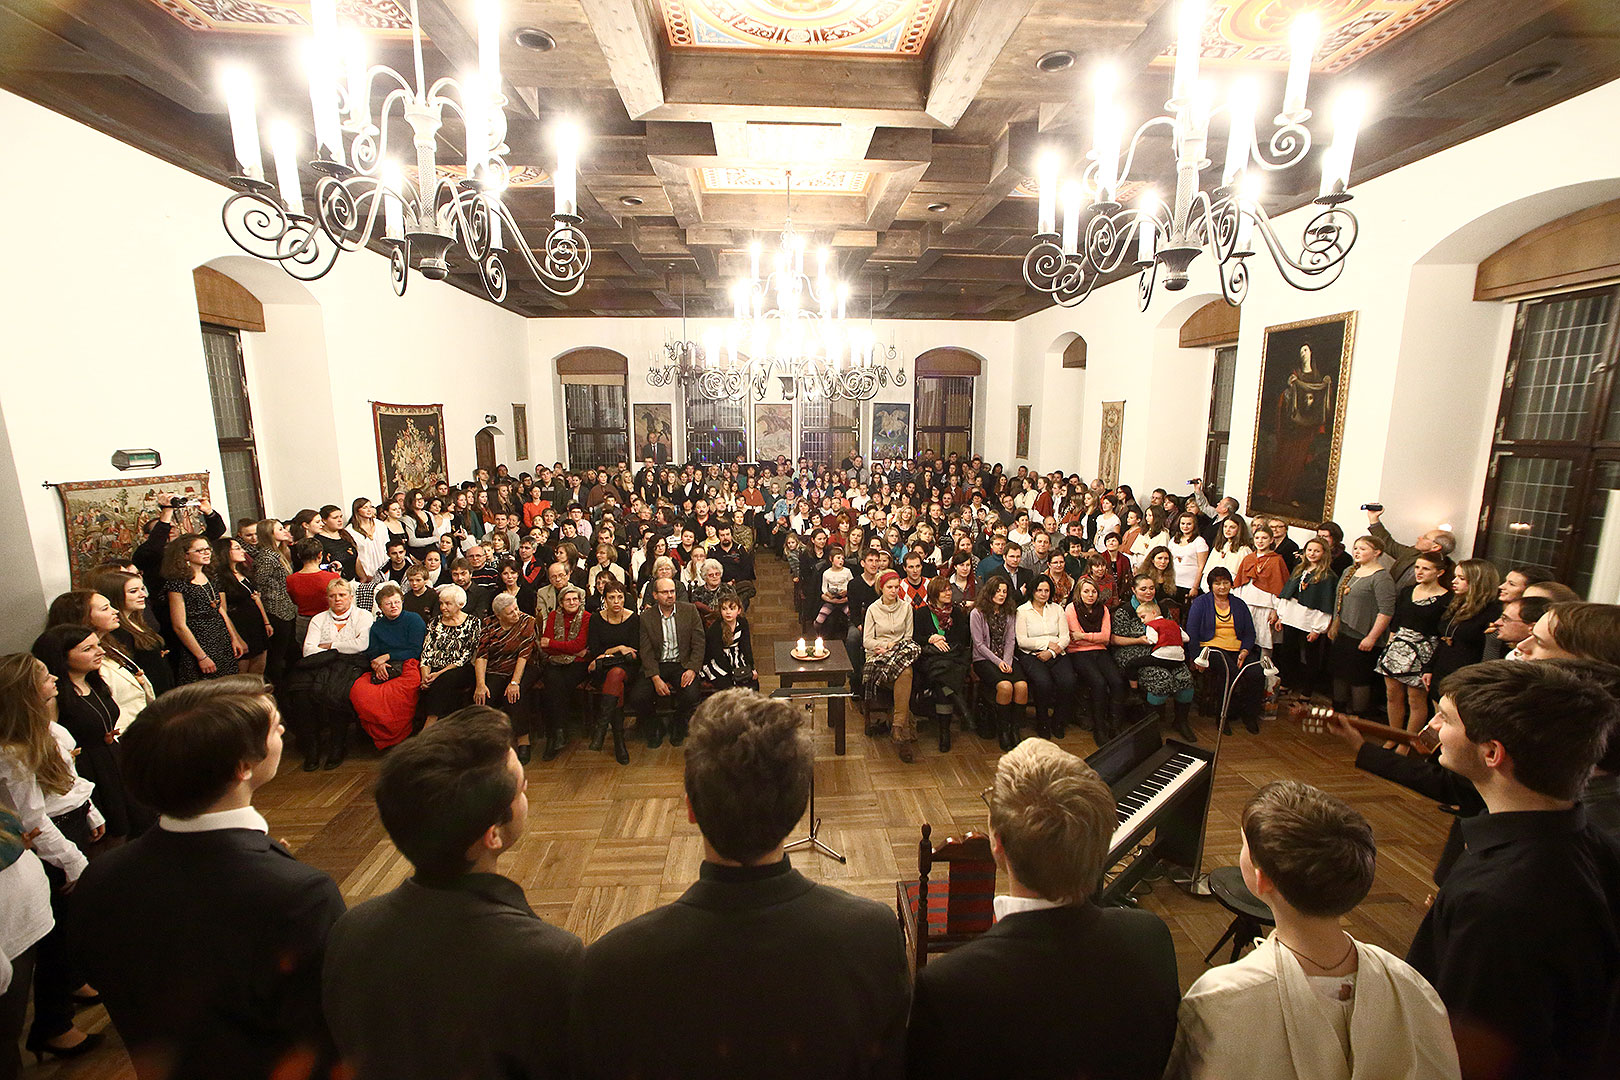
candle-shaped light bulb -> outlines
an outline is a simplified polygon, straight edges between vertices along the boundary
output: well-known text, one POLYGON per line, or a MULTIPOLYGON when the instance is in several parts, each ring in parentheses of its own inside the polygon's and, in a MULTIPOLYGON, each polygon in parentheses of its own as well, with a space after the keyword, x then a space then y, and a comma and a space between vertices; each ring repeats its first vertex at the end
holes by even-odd
POLYGON ((490 245, 492 250, 504 250, 503 240, 502 211, 501 203, 498 195, 492 194, 489 199, 490 245))
POLYGON ((221 80, 230 120, 234 150, 240 174, 257 180, 263 180, 263 163, 255 107, 255 90, 251 74, 244 67, 232 66, 223 71, 221 80))
POLYGON ((1285 86, 1283 113, 1284 117, 1295 117, 1304 112, 1310 71, 1320 34, 1320 19, 1316 13, 1310 12, 1301 15, 1294 20, 1290 32, 1290 63, 1285 86))
POLYGON ((349 122, 360 127, 369 123, 369 100, 367 80, 368 56, 364 36, 357 27, 345 26, 338 34, 339 53, 346 67, 346 92, 349 122))
POLYGON ((465 158, 466 174, 469 179, 475 179, 487 160, 489 147, 487 109, 487 98, 482 77, 476 73, 463 75, 462 82, 463 98, 462 109, 465 132, 465 158))
POLYGON ((1042 235, 1052 235, 1056 233, 1056 211, 1058 188, 1058 177, 1061 166, 1061 158, 1055 150, 1048 149, 1041 152, 1036 162, 1039 203, 1037 234, 1042 235))
POLYGON ((1154 260, 1157 244, 1157 222, 1155 217, 1158 206, 1158 198, 1154 192, 1148 191, 1138 203, 1137 234, 1138 246, 1137 263, 1148 263, 1154 260))
POLYGON ((1230 187, 1247 167, 1251 155, 1254 139, 1255 118, 1258 102, 1258 89, 1253 80, 1243 79, 1234 83, 1228 101, 1229 130, 1223 174, 1223 185, 1230 187))
POLYGON ((1325 196, 1340 193, 1348 188, 1355 144, 1366 107, 1365 95, 1359 91, 1349 91, 1339 97, 1334 106, 1334 141, 1323 157, 1323 171, 1321 194, 1325 196))
POLYGON ((555 214, 566 216, 577 215, 576 175, 580 138, 579 128, 570 121, 564 120, 554 128, 554 140, 557 151, 557 166, 554 178, 555 200, 555 214))
POLYGON ((1062 233, 1062 249, 1065 255, 1078 255, 1080 211, 1083 198, 1083 187, 1080 181, 1071 179, 1063 183, 1062 191, 1063 228, 1062 233))
POLYGON ((343 164, 343 155, 335 76, 335 55, 327 43, 318 37, 309 43, 306 53, 306 60, 315 133, 315 155, 317 159, 343 164))
POLYGON ((1189 101, 1196 82, 1202 45, 1205 9, 1204 0, 1182 0, 1179 14, 1177 47, 1172 99, 1179 102, 1189 101))
POLYGON ((270 141, 277 175, 276 179, 283 203, 290 213, 304 215, 305 211, 298 168, 297 134, 293 126, 284 120, 277 120, 270 126, 270 141))
POLYGON ((1112 202, 1117 191, 1120 144, 1122 136, 1123 122, 1121 110, 1113 99, 1119 76, 1113 66, 1104 66, 1098 70, 1093 80, 1096 98, 1093 123, 1093 157, 1097 165, 1097 201, 1112 202))
POLYGON ((744 279, 738 279, 733 284, 731 291, 733 306, 733 318, 740 321, 745 318, 748 284, 744 279))
POLYGON ((1246 253, 1254 251, 1252 236, 1253 227, 1264 185, 1260 173, 1246 174, 1242 184, 1238 206, 1239 215, 1235 249, 1239 252, 1246 253))
POLYGON ((383 197, 385 232, 385 237, 391 239, 402 239, 404 235, 402 198, 404 187, 403 174, 401 168, 396 162, 388 161, 383 164, 380 175, 380 181, 384 191, 383 197))
POLYGON ((850 290, 848 283, 840 283, 838 290, 837 317, 842 322, 846 317, 847 302, 850 290))
POLYGON ((762 255, 762 243, 756 239, 749 244, 749 250, 751 271, 750 276, 751 280, 757 283, 760 278, 760 267, 762 255))
POLYGON ((501 81, 499 51, 500 47, 501 11, 499 0, 478 0, 476 11, 477 19, 479 70, 491 95, 499 92, 501 81))

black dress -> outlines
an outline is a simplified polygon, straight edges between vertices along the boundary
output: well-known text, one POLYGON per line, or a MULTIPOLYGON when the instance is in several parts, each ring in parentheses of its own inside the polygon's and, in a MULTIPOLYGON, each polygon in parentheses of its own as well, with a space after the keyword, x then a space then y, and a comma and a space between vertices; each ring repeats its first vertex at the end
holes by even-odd
POLYGON ((264 652, 268 648, 269 638, 264 624, 265 617, 255 600, 259 592, 252 583, 231 573, 220 587, 226 599, 227 612, 233 625, 247 647, 243 659, 252 658, 264 652))
POLYGON ((206 655, 215 663, 216 671, 210 674, 203 673, 195 656, 183 647, 177 650, 176 685, 183 685, 204 679, 237 674, 238 668, 225 620, 218 610, 219 594, 211 582, 200 584, 168 578, 164 583, 166 592, 179 594, 183 599, 186 625, 206 655))
POLYGON ((1502 604, 1497 599, 1490 599, 1482 610, 1470 618, 1458 621, 1447 618, 1441 622, 1441 637, 1427 668, 1431 675, 1430 696, 1432 700, 1438 700, 1440 685, 1444 678, 1456 670, 1482 661, 1487 637, 1484 629, 1501 616, 1502 604))
POLYGON ((587 659, 596 661, 596 668, 589 675, 590 682, 599 689, 610 671, 618 666, 627 670, 627 680, 633 681, 640 659, 621 653, 602 659, 602 653, 609 648, 623 646, 640 650, 640 622, 637 613, 628 612, 628 617, 616 626, 598 615, 593 615, 587 629, 587 659))
POLYGON ((97 675, 90 683, 91 693, 83 696, 70 684, 64 684, 58 695, 58 720, 73 737, 79 750, 75 763, 78 774, 95 784, 92 799, 105 818, 107 833, 113 836, 135 836, 150 826, 154 819, 152 813, 127 795, 121 773, 119 748, 115 736, 119 707, 104 683, 97 675))

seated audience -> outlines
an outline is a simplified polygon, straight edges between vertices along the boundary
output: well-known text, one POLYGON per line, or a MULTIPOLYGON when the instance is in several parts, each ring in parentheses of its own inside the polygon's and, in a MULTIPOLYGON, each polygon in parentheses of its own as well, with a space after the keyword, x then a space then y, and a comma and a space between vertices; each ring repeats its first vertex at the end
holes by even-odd
POLYGON ((706 631, 705 662, 700 672, 705 692, 736 688, 759 689, 749 623, 744 615, 741 598, 731 585, 722 585, 715 598, 716 618, 706 631))
POLYGON ((337 886, 326 874, 301 863, 268 836, 268 825, 252 804, 254 792, 275 775, 283 751, 281 718, 264 682, 256 676, 235 676, 178 688, 148 707, 123 736, 124 754, 132 794, 161 814, 156 828, 95 860, 78 884, 67 928, 80 966, 101 996, 142 1080, 266 1080, 273 1076, 324 1076, 331 1059, 330 1038, 321 1012, 320 971, 326 934, 345 907, 337 886))
POLYGON ((551 612, 537 629, 539 636, 537 658, 543 703, 542 710, 546 732, 543 761, 553 761, 566 744, 568 731, 576 719, 574 693, 588 674, 588 635, 593 616, 584 609, 584 592, 570 584, 562 590, 559 608, 551 612))
POLYGON ((540 662, 534 655, 538 642, 536 618, 523 613, 512 595, 501 595, 492 602, 492 617, 484 621, 473 655, 473 684, 472 703, 480 705, 488 704, 506 713, 516 737, 516 754, 521 764, 528 765, 531 755, 532 708, 525 694, 538 679, 534 669, 540 662))
POLYGON ((346 758, 353 708, 350 695, 356 679, 364 676, 368 666, 366 660, 374 618, 371 612, 356 603, 353 585, 341 578, 333 578, 327 585, 328 607, 309 620, 303 647, 303 657, 289 677, 288 700, 296 706, 292 714, 300 718, 297 738, 305 753, 303 771, 313 771, 317 768, 334 769, 346 758))
POLYGON ((1116 822, 1114 799, 1108 787, 1084 761, 1043 739, 1029 739, 1001 758, 988 796, 992 850, 1008 884, 1008 894, 994 897, 995 925, 979 938, 930 959, 918 975, 908 1041, 907 1074, 917 1080, 977 1080, 988 1077, 1110 1077, 1158 1080, 1172 1046, 1179 993, 1175 952, 1167 925, 1150 912, 1092 904, 1116 822))
POLYGON ((1371 827, 1362 815, 1334 796, 1293 780, 1269 783, 1251 798, 1242 814, 1239 864, 1246 887, 1272 911, 1276 930, 1240 961, 1206 971, 1191 987, 1181 1005, 1176 1042, 1166 1080, 1219 1080, 1240 1076, 1257 1080, 1360 1076, 1394 1080, 1444 1080, 1460 1076, 1445 1007, 1425 979, 1402 960, 1345 932, 1340 921, 1366 897, 1374 881, 1375 845, 1371 827))
POLYGON ((907 764, 915 762, 916 732, 909 705, 913 680, 912 665, 921 653, 914 636, 914 609, 900 594, 901 575, 886 569, 878 578, 878 599, 867 607, 863 629, 863 698, 869 710, 879 689, 892 688, 893 699, 891 727, 899 759, 907 764))
POLYGON ((437 602, 437 612, 427 627, 422 647, 420 662, 421 682, 417 699, 416 719, 424 727, 470 701, 473 679, 473 658, 480 634, 480 624, 463 610, 465 594, 457 585, 444 585, 432 594, 437 602))
POLYGON ((662 744, 664 734, 663 721, 656 715, 655 706, 661 699, 669 699, 675 710, 670 735, 671 746, 679 746, 685 741, 689 720, 701 696, 696 677, 704 662, 706 646, 702 619, 693 605, 677 600, 676 581, 656 570, 650 586, 655 604, 640 615, 639 659, 644 678, 633 686, 631 702, 641 724, 647 730, 647 748, 654 749, 662 744))
POLYGON ((1075 693, 1076 675, 1067 655, 1069 632, 1062 601, 1053 602, 1051 581, 1043 576, 1032 583, 1028 600, 1021 605, 1015 617, 1019 669, 1030 688, 1035 707, 1035 732, 1040 737, 1062 738, 1071 719, 1075 693))
MULTIPOLYGON (((1029 691, 1028 683, 1016 665, 1016 623, 1018 604, 1010 582, 1003 573, 997 572, 983 580, 979 586, 979 595, 969 621, 973 646, 973 669, 980 687, 993 692, 996 714, 993 734, 1004 751, 1012 749, 1017 742, 1029 691)), ((982 726, 978 732, 981 737, 988 737, 982 726)))
MULTIPOLYGON (((678 900, 609 931, 587 948, 570 1015, 570 1069, 579 1080, 636 1076, 713 1077, 769 1075, 775 1080, 897 1076, 902 1069, 910 986, 903 941, 892 909, 809 880, 791 866, 782 846, 806 809, 814 753, 798 708, 745 690, 729 690, 708 697, 695 716, 683 763, 688 809, 704 840, 701 878, 678 900)), ((664 594, 674 603, 671 581, 664 594)))
POLYGON ((564 1017, 583 951, 580 939, 537 918, 517 883, 499 873, 498 860, 524 833, 528 812, 525 772, 513 749, 511 725, 496 709, 476 706, 456 711, 382 760, 374 795, 387 834, 413 867, 414 875, 389 892, 358 906, 339 917, 328 938, 322 983, 325 1013, 345 1069, 357 1080, 436 1080, 456 1076, 563 1080, 568 1076, 564 1017))
POLYGON ((372 669, 354 682, 350 697, 362 728, 380 750, 401 742, 412 733, 421 681, 421 658, 426 632, 424 621, 415 613, 404 610, 402 589, 392 582, 385 582, 375 593, 376 615, 373 622, 365 655, 372 669))
MULTIPOLYGON (((955 582, 944 574, 929 579, 926 604, 913 612, 913 635, 920 651, 914 666, 917 680, 967 726, 973 722, 966 686, 971 664, 972 643, 969 607, 956 602, 955 582)), ((951 716, 939 716, 938 750, 944 754, 951 749, 951 716)))
POLYGON ((599 698, 597 718, 590 746, 593 751, 601 750, 611 729, 615 760, 622 765, 628 764, 629 758, 624 736, 626 688, 633 684, 639 672, 638 649, 641 643, 640 617, 626 607, 626 586, 611 576, 604 587, 602 609, 592 617, 588 628, 586 653, 588 677, 599 698))
POLYGON ((1208 590, 1195 598, 1189 610, 1187 635, 1202 651, 1194 666, 1207 669, 1211 680, 1219 678, 1216 701, 1225 695, 1230 695, 1230 707, 1222 733, 1231 734, 1230 719, 1234 714, 1249 732, 1257 734, 1265 687, 1254 635, 1254 622, 1246 603, 1232 594, 1232 574, 1223 566, 1217 566, 1207 575, 1208 590))

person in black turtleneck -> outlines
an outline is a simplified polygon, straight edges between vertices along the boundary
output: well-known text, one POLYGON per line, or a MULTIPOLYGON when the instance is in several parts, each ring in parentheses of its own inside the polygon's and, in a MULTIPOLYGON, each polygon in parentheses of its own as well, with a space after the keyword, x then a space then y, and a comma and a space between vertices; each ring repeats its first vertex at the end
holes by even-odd
POLYGON ((770 1076, 777 1080, 823 1080, 828 1077, 898 1077, 902 1072, 910 982, 903 941, 894 913, 885 906, 806 879, 788 863, 783 842, 806 808, 814 752, 797 709, 749 690, 728 690, 710 697, 697 711, 685 747, 685 789, 689 813, 704 837, 705 857, 698 880, 680 899, 610 931, 587 948, 570 1013, 569 1053, 573 1076, 582 1079, 631 1076, 770 1076))

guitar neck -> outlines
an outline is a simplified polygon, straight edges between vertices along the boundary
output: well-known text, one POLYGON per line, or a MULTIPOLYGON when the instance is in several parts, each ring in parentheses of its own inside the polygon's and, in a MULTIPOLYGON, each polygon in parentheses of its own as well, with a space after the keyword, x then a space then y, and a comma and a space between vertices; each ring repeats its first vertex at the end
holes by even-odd
POLYGON ((1414 733, 1394 728, 1387 724, 1334 712, 1335 717, 1348 723, 1362 734, 1416 746, 1424 744, 1420 733, 1414 733))

